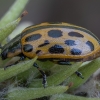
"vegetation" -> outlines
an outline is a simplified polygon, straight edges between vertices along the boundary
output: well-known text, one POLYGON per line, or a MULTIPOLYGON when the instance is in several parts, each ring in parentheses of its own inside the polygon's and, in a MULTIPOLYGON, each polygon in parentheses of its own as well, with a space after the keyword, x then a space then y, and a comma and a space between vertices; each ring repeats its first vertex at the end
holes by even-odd
MULTIPOLYGON (((0 100, 39 100, 35 98, 40 98, 40 100, 81 100, 100 100, 97 98, 89 98, 77 96, 73 95, 74 90, 76 89, 88 80, 89 77, 99 68, 100 62, 100 58, 97 59, 91 62, 86 63, 78 62, 68 66, 63 65, 58 65, 53 63, 49 61, 41 62, 37 60, 38 56, 37 56, 31 60, 27 60, 19 63, 10 67, 8 67, 5 71, 4 68, 5 64, 9 62, 12 59, 3 60, 0 58, 0 100), (37 62, 40 67, 41 65, 41 69, 44 70, 47 75, 47 87, 44 89, 42 85, 42 77, 38 70, 32 66, 34 62, 37 62), (84 78, 84 79, 77 77, 75 73, 78 70, 83 74, 84 78)), ((25 6, 28 2, 30 0, 16 0, 16 1, 6 14, 1 18, 0 23, 0 42, 3 46, 6 42, 7 44, 6 39, 10 33, 14 30, 20 21, 22 17, 22 16, 17 19, 17 18, 23 11, 25 6)), ((23 14, 25 15, 25 11, 23 14)))

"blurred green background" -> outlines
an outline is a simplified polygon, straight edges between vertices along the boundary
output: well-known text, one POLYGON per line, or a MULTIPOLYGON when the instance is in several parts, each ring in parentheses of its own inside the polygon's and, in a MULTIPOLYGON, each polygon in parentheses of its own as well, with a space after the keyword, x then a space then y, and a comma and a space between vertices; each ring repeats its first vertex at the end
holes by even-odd
MULTIPOLYGON (((22 21, 20 22, 29 21, 35 24, 37 24, 43 22, 61 22, 59 21, 71 23, 76 25, 84 27, 91 31, 99 37, 100 40, 100 37, 100 6, 100 0, 29 0, 29 2, 25 9, 26 10, 28 11, 28 15, 24 17, 22 21)), ((0 19, 3 16, 13 3, 16 0, 0 0, 0 19)))

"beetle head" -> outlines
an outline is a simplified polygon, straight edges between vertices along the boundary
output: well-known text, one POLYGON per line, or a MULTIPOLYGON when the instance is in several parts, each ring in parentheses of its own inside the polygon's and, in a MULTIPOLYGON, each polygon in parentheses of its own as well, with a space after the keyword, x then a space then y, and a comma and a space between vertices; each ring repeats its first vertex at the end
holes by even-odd
POLYGON ((8 49, 5 49, 1 54, 2 61, 3 59, 4 61, 7 57, 8 49))

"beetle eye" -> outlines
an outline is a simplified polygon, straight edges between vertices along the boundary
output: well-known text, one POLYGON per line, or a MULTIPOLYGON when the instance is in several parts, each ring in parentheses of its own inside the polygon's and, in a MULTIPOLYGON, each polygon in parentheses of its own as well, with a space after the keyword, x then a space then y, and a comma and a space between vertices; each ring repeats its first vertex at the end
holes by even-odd
POLYGON ((8 49, 4 50, 1 54, 2 60, 6 59, 7 57, 8 49))

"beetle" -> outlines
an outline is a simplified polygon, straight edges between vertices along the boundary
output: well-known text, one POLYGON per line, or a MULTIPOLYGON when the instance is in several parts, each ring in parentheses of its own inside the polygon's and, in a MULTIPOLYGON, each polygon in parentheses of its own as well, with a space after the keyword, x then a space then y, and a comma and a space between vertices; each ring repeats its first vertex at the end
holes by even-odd
MULTIPOLYGON (((62 22, 52 23, 53 22, 48 23, 47 22, 39 24, 30 26, 24 29, 21 34, 18 35, 10 41, 10 42, 3 46, 1 54, 2 61, 3 60, 7 58, 16 56, 20 56, 20 60, 22 60, 26 57, 30 58, 31 59, 38 55, 38 59, 41 60, 49 60, 55 62, 56 62, 59 64, 66 65, 71 63, 68 63, 73 61, 76 62, 81 61, 83 62, 92 60, 100 56, 100 42, 99 40, 93 33, 86 29, 78 26, 62 22)), ((40 71, 43 76, 43 84, 45 88, 46 80, 46 76, 45 74, 39 67, 36 63, 32 64, 40 71)), ((78 76, 83 78, 80 72, 76 71, 76 73, 78 76)), ((6 65, 5 69, 7 67, 6 65)))

